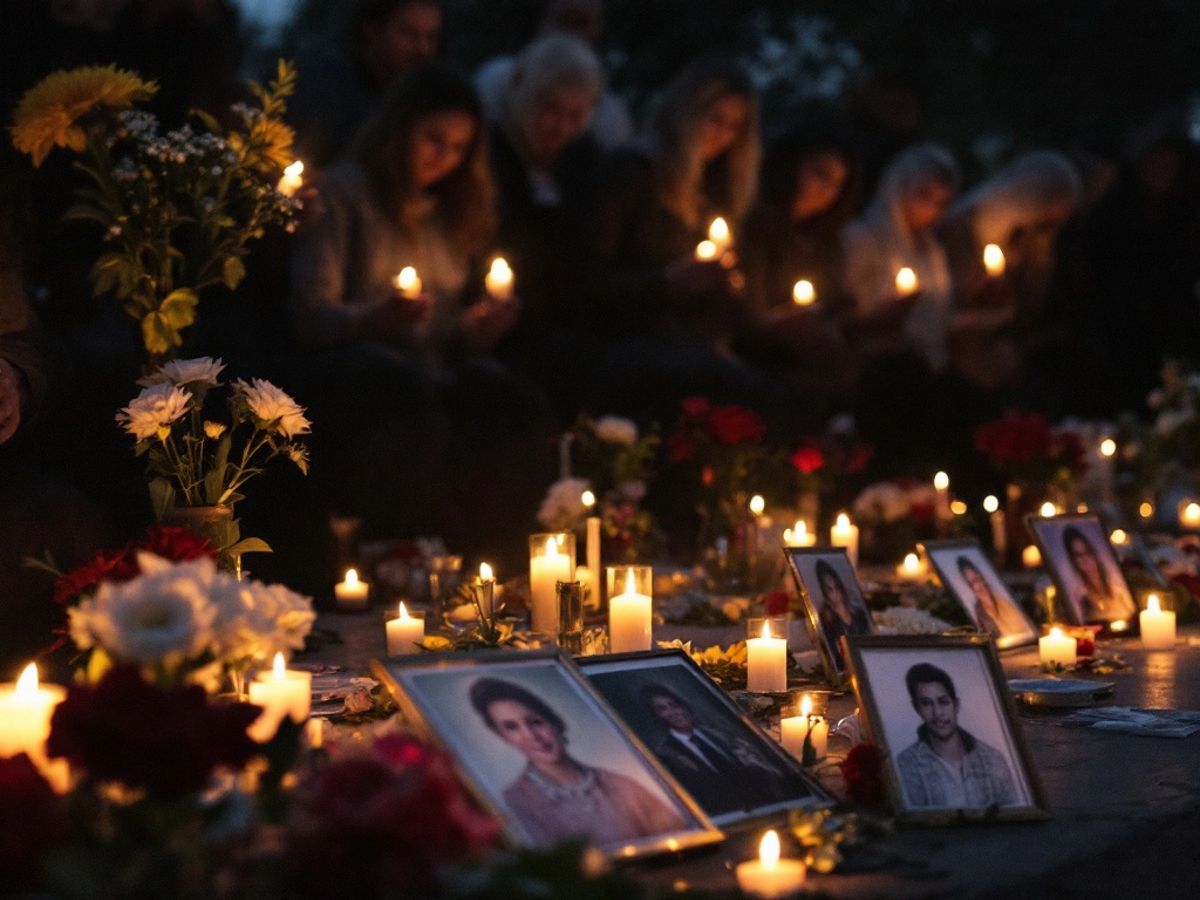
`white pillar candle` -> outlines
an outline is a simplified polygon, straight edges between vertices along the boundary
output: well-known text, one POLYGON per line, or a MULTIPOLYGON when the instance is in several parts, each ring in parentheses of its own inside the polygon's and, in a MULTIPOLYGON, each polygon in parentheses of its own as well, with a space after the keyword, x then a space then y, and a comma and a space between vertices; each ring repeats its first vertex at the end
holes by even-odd
POLYGON ((369 595, 369 584, 359 578, 356 569, 351 568, 346 571, 343 581, 335 585, 335 593, 336 605, 339 611, 361 611, 367 607, 369 595))
POLYGON ((933 484, 935 491, 935 512, 937 520, 941 522, 949 521, 953 517, 950 499, 950 480, 946 472, 938 471, 933 478, 933 484))
POLYGON ((407 655, 420 652, 419 645, 425 637, 425 622, 423 616, 413 616, 408 613, 402 600, 399 605, 397 617, 385 622, 387 650, 389 656, 407 655))
POLYGON ((1002 558, 1007 551, 1007 536, 1004 512, 1000 508, 999 499, 994 495, 989 495, 983 499, 983 508, 987 514, 991 532, 992 546, 997 556, 1002 558))
POLYGON ((302 174, 304 170, 304 162, 297 160, 284 168, 282 176, 276 186, 277 191, 287 197, 292 197, 303 185, 302 174))
POLYGON ((397 274, 393 280, 394 285, 404 298, 414 300, 419 298, 422 292, 423 284, 414 266, 406 266, 397 274))
POLYGON ((803 887, 806 876, 806 865, 799 860, 781 859, 780 841, 775 830, 769 830, 760 841, 759 859, 740 863, 736 866, 736 876, 739 888, 745 893, 762 898, 781 898, 796 893, 803 887))
POLYGON ((15 683, 0 684, 0 757, 9 757, 25 752, 57 793, 65 793, 69 785, 69 770, 65 759, 50 760, 46 753, 45 744, 50 732, 50 722, 54 709, 66 696, 65 688, 50 684, 39 685, 36 663, 29 663, 15 683))
POLYGON ((814 759, 821 760, 827 755, 829 724, 825 718, 811 715, 812 705, 811 699, 807 694, 803 697, 799 714, 791 716, 781 717, 780 721, 782 746, 798 760, 803 760, 803 751, 806 738, 811 730, 812 734, 811 742, 814 752, 814 759))
POLYGON ((1139 613, 1139 619, 1142 643, 1145 648, 1151 650, 1171 649, 1175 646, 1176 636, 1176 612, 1161 609, 1159 597, 1155 594, 1150 594, 1147 599, 1147 608, 1139 613))
MULTIPOLYGON (((586 562, 589 573, 596 573, 596 578, 602 570, 601 563, 601 517, 593 515, 589 515, 586 520, 586 562)), ((588 490, 582 493, 582 502, 589 512, 594 512, 597 502, 596 495, 592 491, 588 490)), ((593 586, 597 592, 594 600, 595 604, 599 602, 598 585, 593 586)))
POLYGON ((1068 667, 1074 665, 1076 658, 1077 642, 1075 638, 1065 635, 1060 627, 1052 627, 1049 634, 1039 638, 1039 655, 1042 666, 1052 668, 1056 666, 1068 667))
POLYGON ((847 513, 842 512, 837 515, 835 523, 831 529, 831 544, 835 547, 842 547, 846 548, 852 567, 857 567, 859 548, 859 528, 852 524, 847 513))
POLYGON ((501 256, 496 256, 492 261, 485 277, 485 289, 489 296, 498 300, 508 300, 512 298, 514 289, 514 275, 506 259, 501 256))
POLYGON ((816 531, 810 531, 806 522, 802 519, 797 519, 792 529, 785 529, 783 533, 784 546, 796 548, 816 546, 816 531))
POLYGON ((747 691, 760 693, 786 691, 787 671, 787 637, 776 638, 771 635, 769 621, 764 621, 761 637, 747 639, 747 691))
POLYGON ((627 572, 623 592, 609 599, 609 636, 610 652, 617 653, 650 650, 652 641, 652 597, 637 592, 633 571, 631 567, 627 572))
POLYGON ((567 534, 535 535, 535 542, 541 546, 531 546, 530 575, 531 628, 536 632, 553 635, 557 634, 559 621, 556 588, 557 582, 574 582, 573 559, 564 549, 569 539, 573 548, 573 538, 567 534))
POLYGON ((1099 485, 1103 498, 1108 498, 1112 496, 1114 484, 1114 467, 1117 450, 1117 443, 1110 437, 1104 437, 1098 444, 1096 457, 1094 461, 1095 473, 1094 477, 1099 485))
POLYGON ((311 672, 285 668, 283 653, 277 653, 274 658, 272 670, 260 674, 249 684, 249 698, 251 703, 263 707, 262 715, 247 729, 251 738, 264 744, 272 738, 285 717, 289 717, 298 724, 308 718, 311 708, 311 672))

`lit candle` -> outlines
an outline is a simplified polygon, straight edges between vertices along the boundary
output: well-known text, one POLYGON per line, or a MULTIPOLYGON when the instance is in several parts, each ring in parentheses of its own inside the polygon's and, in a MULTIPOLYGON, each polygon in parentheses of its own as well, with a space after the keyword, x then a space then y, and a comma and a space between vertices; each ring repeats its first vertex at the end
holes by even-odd
POLYGON ((311 673, 299 670, 286 669, 283 653, 276 653, 271 671, 259 674, 249 685, 249 699, 251 703, 263 707, 262 715, 247 729, 250 737, 261 743, 265 743, 273 737, 284 718, 289 717, 298 724, 308 718, 311 708, 311 673))
POLYGON ((479 570, 479 574, 476 579, 476 585, 482 589, 477 592, 482 614, 485 618, 490 619, 494 616, 495 606, 495 579, 492 567, 487 562, 481 562, 479 570))
POLYGON ((405 266, 393 279, 394 286, 405 299, 418 299, 422 292, 422 282, 415 268, 411 266, 405 266))
POLYGON ((717 216, 710 224, 707 235, 709 240, 716 247, 718 257, 722 255, 732 246, 732 235, 727 221, 723 217, 717 216))
POLYGON ((1117 444, 1111 437, 1105 437, 1099 443, 1097 449, 1097 456, 1094 462, 1095 477, 1104 498, 1111 497, 1114 485, 1114 468, 1117 444))
POLYGON ((1046 518, 1053 517, 1058 514, 1058 508, 1052 501, 1046 500, 1041 506, 1039 511, 1041 517, 1046 518))
POLYGON ((1161 609, 1159 597, 1155 594, 1150 594, 1147 599, 1147 608, 1139 613, 1139 619, 1142 643, 1145 649, 1152 650, 1173 649, 1176 639, 1176 612, 1161 609))
POLYGON ((799 306, 808 306, 813 304, 816 300, 815 289, 811 281, 804 279, 800 279, 795 282, 792 293, 793 303, 799 306))
POLYGON ((1130 544, 1130 539, 1128 534, 1124 529, 1118 528, 1112 531, 1110 535, 1111 543, 1115 546, 1124 546, 1130 544))
POLYGON ((1184 504, 1179 514, 1179 522, 1184 528, 1193 529, 1200 529, 1200 503, 1192 501, 1184 504))
POLYGON ((490 296, 498 300, 508 300, 512 298, 514 287, 514 278, 512 270, 504 257, 498 255, 492 261, 485 277, 485 289, 490 296))
POLYGON ((1052 669, 1074 665, 1076 660, 1077 640, 1073 637, 1067 636, 1059 626, 1051 627, 1049 634, 1039 638, 1039 656, 1043 668, 1052 669))
MULTIPOLYGON (((589 514, 595 511, 597 499, 594 493, 590 490, 585 490, 581 498, 584 506, 590 511, 586 521, 586 559, 589 578, 595 572, 597 580, 599 573, 603 571, 601 567, 601 517, 589 514)), ((598 604, 600 599, 599 594, 598 583, 594 587, 593 603, 598 604)), ((583 578, 577 574, 577 580, 583 582, 583 578)), ((587 593, 585 589, 585 598, 587 593)))
POLYGON ((764 834, 759 847, 759 859, 740 863, 736 866, 736 876, 739 888, 744 892, 757 897, 768 898, 786 897, 799 891, 805 882, 806 872, 805 864, 799 860, 781 859, 780 840, 775 830, 769 830, 764 834))
POLYGON ((983 262, 985 269, 990 277, 997 277, 1003 274, 1005 270, 1006 262, 1004 254, 1001 248, 997 244, 991 243, 986 245, 983 251, 983 262))
POLYGON ((278 182, 276 188, 278 192, 288 197, 292 197, 303 185, 302 174, 304 170, 304 162, 297 160, 283 169, 283 175, 278 182))
POLYGON ((804 761, 804 742, 811 732, 811 743, 814 761, 822 759, 827 755, 829 724, 825 718, 812 715, 812 701, 810 695, 806 694, 802 698, 799 715, 781 717, 780 723, 781 731, 781 742, 784 748, 798 760, 804 761))
POLYGON ((817 536, 815 532, 809 531, 807 523, 802 519, 797 519, 792 529, 784 529, 783 536, 785 546, 794 548, 815 546, 817 536))
POLYGON ((910 580, 919 580, 923 578, 927 575, 927 569, 926 565, 919 555, 913 551, 905 555, 903 562, 897 568, 897 575, 903 579, 910 580))
POLYGON ((563 534, 533 535, 530 550, 530 580, 531 626, 534 631, 557 636, 559 623, 556 587, 558 581, 567 582, 574 581, 574 539, 572 535, 563 534), (569 552, 563 552, 569 546, 569 552))
POLYGON ((950 480, 948 474, 943 471, 938 471, 933 478, 933 484, 935 491, 935 514, 939 521, 949 521, 952 517, 949 490, 950 480))
POLYGON ((1147 520, 1151 519, 1153 517, 1155 510, 1153 503, 1149 501, 1142 501, 1139 505, 1138 511, 1141 518, 1147 520))
POLYGON ((994 495, 989 495, 983 499, 983 507, 988 516, 992 539, 992 546, 997 556, 1002 558, 1007 551, 1007 540, 1005 514, 1000 508, 999 499, 994 495))
POLYGON ((699 242, 695 250, 695 256, 698 261, 713 261, 718 255, 718 251, 716 245, 711 241, 706 239, 699 242))
POLYGON ((386 621, 387 652, 389 656, 407 655, 419 652, 419 644, 423 641, 425 633, 425 622, 423 616, 413 616, 408 613, 402 600, 399 605, 397 618, 386 621))
POLYGON ((637 592, 633 567, 626 571, 626 578, 623 592, 611 598, 609 602, 610 611, 609 636, 610 652, 615 653, 648 650, 651 646, 652 622, 652 597, 637 592))
POLYGON ((367 607, 369 594, 369 583, 361 581, 355 568, 346 569, 344 580, 335 586, 335 598, 338 609, 342 611, 361 611, 367 607))
POLYGON ((913 294, 917 291, 919 286, 917 276, 911 267, 903 267, 897 273, 895 280, 895 286, 897 294, 901 297, 907 297, 913 294))
POLYGON ((65 688, 50 684, 39 685, 37 665, 31 662, 25 668, 15 683, 0 684, 0 757, 9 757, 25 752, 57 793, 65 793, 69 785, 69 770, 65 759, 50 760, 46 755, 45 743, 50 733, 51 718, 55 708, 66 696, 65 688))
POLYGON ((1031 569, 1039 567, 1042 563, 1042 559, 1040 551, 1036 545, 1030 544, 1025 547, 1022 552, 1022 561, 1025 567, 1031 569))
POLYGON ((771 635, 769 621, 764 621, 761 637, 747 639, 747 690, 756 693, 779 692, 786 690, 786 682, 787 642, 786 637, 776 638, 771 635))
POLYGON ((852 566, 857 568, 859 547, 859 528, 852 524, 847 513, 842 512, 837 515, 835 523, 831 529, 831 544, 835 547, 845 547, 852 566))

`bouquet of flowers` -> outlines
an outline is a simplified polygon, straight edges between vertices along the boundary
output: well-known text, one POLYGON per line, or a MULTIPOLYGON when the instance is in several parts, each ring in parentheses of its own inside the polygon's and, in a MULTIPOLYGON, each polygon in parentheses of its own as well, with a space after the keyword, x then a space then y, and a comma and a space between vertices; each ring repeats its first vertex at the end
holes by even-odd
POLYGON ((975 433, 975 446, 996 470, 1014 483, 1048 485, 1053 483, 1066 484, 1087 469, 1087 455, 1082 439, 1074 431, 1053 429, 1042 415, 1011 411, 1004 418, 984 424, 975 433))
POLYGON ((1147 403, 1154 414, 1154 422, 1148 427, 1132 422, 1126 423, 1126 446, 1136 450, 1135 469, 1140 483, 1157 491, 1167 491, 1174 486, 1171 481, 1177 477, 1188 493, 1194 490, 1194 478, 1200 470, 1200 373, 1188 371, 1178 362, 1168 362, 1162 370, 1162 386, 1149 393, 1147 403))
POLYGON ((869 484, 856 496, 851 505, 854 520, 863 529, 861 551, 863 558, 878 562, 894 562, 913 549, 918 540, 933 536, 936 524, 936 492, 931 483, 908 478, 869 484))
MULTIPOLYGON (((285 456, 305 474, 308 468, 308 450, 296 439, 310 432, 310 422, 294 399, 269 382, 259 379, 233 381, 225 406, 226 416, 222 422, 206 404, 214 388, 224 386, 218 379, 225 366, 219 359, 202 358, 168 362, 139 382, 143 391, 116 415, 117 422, 136 440, 135 454, 147 456, 151 502, 158 519, 177 507, 232 507, 240 499, 242 486, 276 457, 285 456)), ((246 552, 271 550, 263 541, 254 538, 240 539, 237 523, 231 516, 220 520, 210 538, 226 562, 246 552)))
POLYGON ((74 165, 91 183, 77 189, 78 202, 66 214, 68 218, 94 220, 102 230, 105 249, 89 273, 96 297, 111 292, 140 326, 144 348, 153 358, 167 355, 182 344, 182 331, 194 322, 200 291, 217 284, 234 290, 244 277, 248 245, 274 223, 290 228, 299 203, 275 189, 284 167, 291 163, 292 130, 282 121, 286 98, 294 91, 295 69, 281 61, 270 85, 249 84, 258 105, 237 104, 230 109, 237 126, 227 131, 211 116, 196 112, 196 122, 162 134, 157 118, 134 106, 154 96, 158 86, 116 66, 91 66, 52 73, 25 94, 17 107, 12 132, 14 145, 39 167, 54 147, 64 147, 84 157, 74 165))

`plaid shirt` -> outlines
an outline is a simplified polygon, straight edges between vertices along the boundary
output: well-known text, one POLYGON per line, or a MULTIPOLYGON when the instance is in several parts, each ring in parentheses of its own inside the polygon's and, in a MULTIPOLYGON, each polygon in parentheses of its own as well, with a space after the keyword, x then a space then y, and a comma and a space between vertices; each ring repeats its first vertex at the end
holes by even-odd
MULTIPOLYGON (((966 752, 962 762, 963 786, 968 808, 984 808, 994 805, 1011 805, 1017 802, 1017 791, 1006 759, 998 750, 978 740, 963 729, 959 729, 966 752)), ((919 740, 897 755, 897 766, 906 799, 911 807, 949 808, 948 797, 955 791, 951 782, 952 776, 938 759, 929 742, 925 727, 918 729, 919 740)))

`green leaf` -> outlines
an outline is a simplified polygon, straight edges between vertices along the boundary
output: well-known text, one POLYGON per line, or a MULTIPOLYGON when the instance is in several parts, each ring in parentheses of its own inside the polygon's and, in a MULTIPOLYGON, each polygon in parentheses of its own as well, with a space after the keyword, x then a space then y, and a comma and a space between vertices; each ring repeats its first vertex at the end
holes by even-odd
POLYGON ((150 312, 142 320, 141 326, 144 346, 148 353, 161 355, 167 353, 174 347, 181 345, 182 341, 177 329, 173 328, 160 313, 150 312))
POLYGON ((205 494, 205 502, 214 505, 219 501, 224 489, 224 484, 225 466, 219 468, 215 468, 207 473, 204 478, 205 494))
POLYGON ((173 291, 164 298, 159 307, 159 312, 175 329, 181 329, 195 322, 195 310, 198 303, 198 297, 194 291, 184 288, 173 291))
POLYGON ((107 253, 100 256, 93 265, 89 273, 89 278, 93 283, 93 296, 99 296, 116 287, 119 281, 124 281, 129 278, 134 264, 124 255, 117 253, 107 253))
POLYGON ((161 478, 153 478, 149 484, 149 492, 156 521, 160 520, 166 511, 174 506, 175 490, 168 480, 161 478))
POLYGON ((235 256, 229 256, 225 260, 222 267, 222 277, 225 284, 231 291, 236 289, 246 274, 246 269, 244 264, 241 259, 235 256))
POLYGON ((87 203, 77 203, 68 209, 63 215, 62 219, 71 221, 84 220, 96 221, 107 228, 113 220, 111 214, 95 205, 87 203))
POLYGON ((264 553, 269 553, 273 552, 272 548, 264 541, 258 538, 251 537, 243 539, 227 548, 225 552, 232 554, 244 554, 253 552, 264 553))

